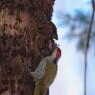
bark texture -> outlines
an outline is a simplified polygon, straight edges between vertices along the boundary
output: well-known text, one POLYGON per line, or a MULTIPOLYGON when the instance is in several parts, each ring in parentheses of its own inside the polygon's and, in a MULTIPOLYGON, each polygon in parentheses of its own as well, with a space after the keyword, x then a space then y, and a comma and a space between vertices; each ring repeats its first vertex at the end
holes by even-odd
MULTIPOLYGON (((35 84, 29 74, 26 70, 21 64, 22 62, 29 65, 31 69, 31 71, 34 71, 38 65, 42 58, 43 58, 51 53, 55 45, 53 38, 56 39, 58 39, 55 25, 51 22, 51 20, 53 9, 54 0, 0 0, 0 95, 33 95, 34 90, 35 88, 35 84)), ((45 95, 49 95, 48 93, 45 95)))

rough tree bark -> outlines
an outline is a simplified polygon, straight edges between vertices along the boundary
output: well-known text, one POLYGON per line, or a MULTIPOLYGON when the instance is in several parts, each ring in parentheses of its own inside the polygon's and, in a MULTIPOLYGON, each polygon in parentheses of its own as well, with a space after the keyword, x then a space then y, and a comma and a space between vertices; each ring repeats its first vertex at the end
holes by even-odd
MULTIPOLYGON (((53 9, 54 0, 0 0, 0 95, 33 95, 34 90, 35 88, 35 84, 29 74, 26 70, 21 64, 21 62, 25 62, 24 63, 29 65, 31 69, 31 71, 34 71, 38 65, 42 58, 43 58, 51 53, 55 45, 53 38, 58 39, 57 36, 56 29, 55 25, 51 22, 51 20, 53 9)), ((49 95, 48 93, 45 95, 49 95)))

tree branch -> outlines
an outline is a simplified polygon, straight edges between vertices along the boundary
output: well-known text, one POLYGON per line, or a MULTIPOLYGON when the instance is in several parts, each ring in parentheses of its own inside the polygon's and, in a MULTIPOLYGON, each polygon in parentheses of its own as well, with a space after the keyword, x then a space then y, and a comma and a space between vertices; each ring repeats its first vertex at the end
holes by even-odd
POLYGON ((85 63, 84 70, 84 95, 86 95, 87 91, 86 92, 87 85, 86 87, 87 75, 87 56, 89 45, 90 40, 91 36, 91 31, 94 18, 95 5, 94 0, 92 0, 93 11, 92 14, 90 24, 87 35, 87 38, 85 50, 85 56, 84 54, 85 58, 85 62, 83 63, 85 63))

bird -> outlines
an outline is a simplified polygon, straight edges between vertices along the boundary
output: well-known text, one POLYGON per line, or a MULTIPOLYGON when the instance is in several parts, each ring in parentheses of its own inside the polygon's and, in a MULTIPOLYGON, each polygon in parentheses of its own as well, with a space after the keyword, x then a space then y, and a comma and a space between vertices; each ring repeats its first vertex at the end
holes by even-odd
POLYGON ((23 66, 27 69, 31 76, 32 77, 33 77, 35 84, 35 88, 34 95, 45 95, 47 91, 53 82, 57 74, 57 70, 58 68, 57 64, 59 59, 60 59, 61 55, 61 49, 58 47, 56 47, 52 53, 50 53, 52 54, 42 59, 35 71, 31 72, 31 70, 24 62, 23 66))

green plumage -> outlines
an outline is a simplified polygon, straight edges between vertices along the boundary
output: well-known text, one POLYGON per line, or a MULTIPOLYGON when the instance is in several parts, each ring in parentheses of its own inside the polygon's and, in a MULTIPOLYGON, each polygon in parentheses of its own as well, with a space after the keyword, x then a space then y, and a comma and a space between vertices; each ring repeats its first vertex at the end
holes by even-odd
POLYGON ((35 90, 34 95, 45 95, 46 92, 50 86, 53 82, 57 73, 57 64, 55 64, 47 62, 46 71, 43 77, 36 83, 36 87, 35 90))

